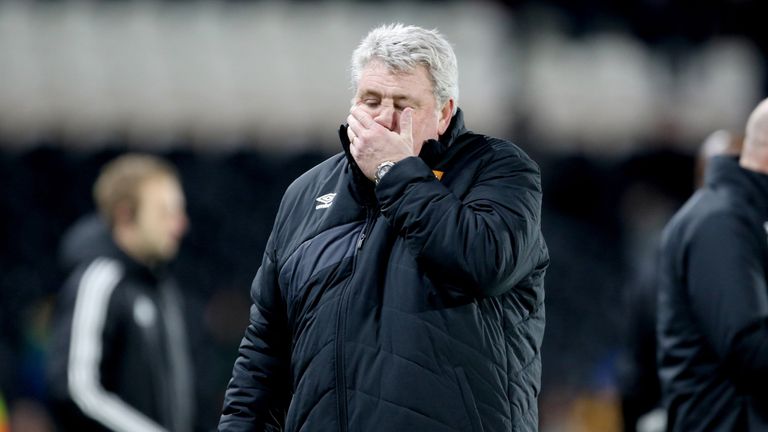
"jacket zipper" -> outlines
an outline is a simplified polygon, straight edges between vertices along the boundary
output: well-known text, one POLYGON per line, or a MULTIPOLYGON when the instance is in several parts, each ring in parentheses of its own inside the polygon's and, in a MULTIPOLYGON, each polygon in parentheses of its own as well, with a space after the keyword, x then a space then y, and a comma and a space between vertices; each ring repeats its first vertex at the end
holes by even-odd
POLYGON ((347 431, 347 415, 346 386, 344 372, 345 367, 344 362, 344 332, 346 325, 347 314, 346 310, 348 302, 348 288, 354 276, 356 268, 358 255, 368 234, 373 225, 374 217, 374 212, 370 208, 366 208, 366 219, 359 237, 356 244, 356 248, 353 257, 352 270, 350 275, 340 294, 339 307, 337 315, 336 332, 336 383, 338 399, 338 407, 339 429, 342 432, 347 431))

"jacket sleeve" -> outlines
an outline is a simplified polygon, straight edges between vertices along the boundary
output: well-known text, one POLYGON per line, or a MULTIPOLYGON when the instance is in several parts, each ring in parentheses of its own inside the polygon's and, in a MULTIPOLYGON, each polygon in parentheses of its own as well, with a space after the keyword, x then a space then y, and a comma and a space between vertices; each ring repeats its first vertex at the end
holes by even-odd
POLYGON ((416 157, 404 159, 394 166, 377 186, 376 191, 383 213, 388 221, 406 241, 410 249, 429 271, 469 291, 468 294, 490 296, 504 293, 529 274, 543 262, 548 262, 548 256, 540 231, 541 186, 538 168, 530 159, 512 151, 498 151, 476 174, 474 183, 466 196, 460 199, 439 182, 425 163, 416 157))
POLYGON ((696 230, 686 251, 688 289, 693 311, 708 341, 723 361, 735 383, 749 392, 766 394, 768 379, 768 292, 763 262, 765 258, 758 243, 766 241, 764 232, 756 233, 746 222, 729 215, 711 216, 696 230))
POLYGON ((284 302, 281 296, 277 280, 275 256, 272 247, 273 240, 270 236, 263 260, 251 287, 252 304, 250 314, 250 321, 239 348, 239 354, 235 362, 231 379, 225 394, 223 410, 219 425, 219 431, 259 431, 280 430, 290 398, 289 365, 289 347, 290 337, 287 329, 284 302))

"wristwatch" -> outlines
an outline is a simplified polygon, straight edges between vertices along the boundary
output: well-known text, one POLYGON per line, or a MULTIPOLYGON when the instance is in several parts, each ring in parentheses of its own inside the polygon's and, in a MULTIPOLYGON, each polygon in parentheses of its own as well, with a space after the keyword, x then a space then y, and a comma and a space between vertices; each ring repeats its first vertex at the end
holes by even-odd
POLYGON ((374 176, 374 181, 377 186, 383 177, 395 164, 394 162, 390 161, 384 161, 379 164, 376 169, 374 176))

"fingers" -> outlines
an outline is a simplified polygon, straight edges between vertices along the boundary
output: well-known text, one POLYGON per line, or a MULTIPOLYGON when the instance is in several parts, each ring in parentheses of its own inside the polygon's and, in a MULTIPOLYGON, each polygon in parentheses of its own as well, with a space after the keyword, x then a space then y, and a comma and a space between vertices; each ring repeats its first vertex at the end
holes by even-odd
POLYGON ((358 150, 357 145, 356 147, 353 141, 352 144, 350 146, 350 154, 352 155, 353 159, 358 160, 360 155, 358 150))
POLYGON ((413 113, 413 109, 407 106, 403 111, 400 117, 400 135, 406 137, 407 139, 412 141, 412 129, 413 113))
POLYGON ((347 128, 346 130, 348 139, 350 143, 354 143, 354 141, 356 137, 356 135, 352 128, 351 124, 348 124, 347 128))
MULTIPOLYGON (((359 136, 364 133, 364 128, 358 120, 351 113, 347 118, 348 127, 348 131, 350 131, 355 136, 359 136)), ((352 138, 350 136, 350 141, 352 138)))
POLYGON ((369 114, 363 110, 357 105, 354 105, 350 110, 350 116, 356 119, 358 124, 363 128, 368 129, 373 127, 377 124, 373 118, 369 114))
POLYGON ((356 139, 359 137, 364 137, 368 129, 363 123, 366 118, 375 123, 371 117, 366 113, 354 107, 350 110, 350 113, 347 118, 348 127, 347 132, 350 143, 354 144, 356 139))

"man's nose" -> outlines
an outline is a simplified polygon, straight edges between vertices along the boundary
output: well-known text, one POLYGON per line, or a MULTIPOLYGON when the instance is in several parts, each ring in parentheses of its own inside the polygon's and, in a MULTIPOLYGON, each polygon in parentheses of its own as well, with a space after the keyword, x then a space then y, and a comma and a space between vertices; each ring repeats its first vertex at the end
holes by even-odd
POLYGON ((382 106, 374 118, 376 122, 390 130, 397 132, 397 128, 398 124, 397 119, 397 112, 394 107, 388 106, 382 106))

